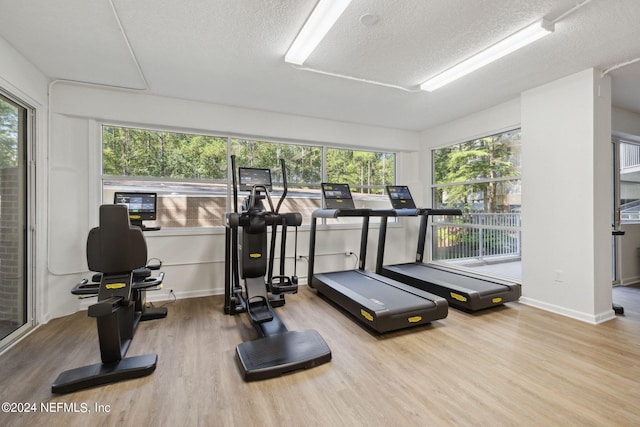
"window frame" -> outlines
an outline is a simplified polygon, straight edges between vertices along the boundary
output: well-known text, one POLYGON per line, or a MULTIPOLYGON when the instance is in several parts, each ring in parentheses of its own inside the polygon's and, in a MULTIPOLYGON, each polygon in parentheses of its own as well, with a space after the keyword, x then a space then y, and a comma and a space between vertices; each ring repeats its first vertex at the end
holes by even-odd
MULTIPOLYGON (((103 136, 105 127, 114 127, 144 130, 152 132, 158 132, 181 133, 191 135, 226 139, 226 156, 227 160, 232 153, 234 141, 254 141, 262 143, 278 144, 321 148, 321 182, 327 182, 327 150, 334 149, 388 154, 393 157, 393 182, 387 185, 394 185, 397 181, 398 152, 394 151, 374 150, 356 146, 339 146, 317 142, 305 142, 283 139, 232 134, 233 133, 204 131, 196 129, 174 129, 169 127, 142 125, 106 121, 102 122, 96 122, 98 135, 99 187, 99 199, 101 203, 111 203, 104 199, 105 190, 104 185, 106 179, 114 182, 123 181, 176 182, 178 183, 187 182, 220 183, 219 180, 171 178, 153 177, 141 177, 109 175, 103 173, 104 161, 104 143, 103 136)), ((163 227, 159 235, 186 235, 209 234, 221 234, 224 229, 224 224, 219 225, 201 226, 163 227)), ((232 181, 231 173, 228 169, 226 176, 227 189, 226 196, 226 212, 232 211, 232 193, 231 189, 232 181)), ((334 227, 356 228, 359 224, 339 223, 333 224, 333 221, 322 220, 323 225, 334 227)), ((300 185, 320 189, 320 183, 299 184, 300 185)), ((384 196, 384 185, 370 185, 371 188, 380 188, 384 196)), ((308 222, 301 227, 309 227, 308 222)), ((289 188, 291 192, 291 182, 289 188)))
POLYGON ((22 324, 5 336, 0 336, 0 354, 8 348, 37 325, 36 310, 36 284, 37 276, 36 271, 37 253, 36 242, 38 238, 36 234, 37 213, 36 208, 36 163, 37 109, 34 104, 0 86, 0 95, 4 101, 17 107, 20 115, 18 126, 19 140, 17 150, 18 157, 23 159, 18 161, 18 168, 22 168, 18 176, 23 180, 18 196, 22 211, 21 215, 24 229, 21 233, 21 243, 24 247, 20 249, 19 257, 23 257, 19 266, 20 271, 19 275, 24 276, 18 294, 23 311, 22 324))
MULTIPOLYGON (((521 224, 519 218, 514 219, 509 216, 521 215, 521 203, 516 211, 497 212, 493 213, 481 212, 474 212, 469 217, 472 221, 467 225, 455 217, 446 217, 438 218, 431 222, 431 247, 428 263, 444 264, 446 267, 471 272, 475 274, 494 276, 488 273, 476 271, 471 267, 467 267, 446 261, 461 259, 460 260, 468 259, 470 261, 478 257, 482 261, 484 256, 491 256, 494 254, 483 255, 484 239, 478 240, 480 256, 441 258, 434 256, 438 249, 438 239, 442 231, 437 231, 439 227, 443 227, 445 238, 448 231, 447 227, 477 229, 482 237, 482 229, 489 235, 502 232, 515 234, 518 248, 517 257, 521 259, 521 224), (502 215, 509 224, 506 225, 499 221, 493 225, 492 215, 496 217, 502 215), (475 226, 476 222, 481 225, 475 226)), ((520 198, 522 193, 521 185, 522 181, 521 162, 518 161, 517 174, 492 178, 483 177, 474 179, 450 182, 436 182, 436 151, 461 145, 486 138, 512 133, 518 133, 521 145, 522 129, 518 126, 508 128, 483 135, 437 147, 431 149, 431 199, 433 208, 438 208, 438 189, 449 188, 457 186, 467 186, 491 183, 512 182, 520 188, 520 198)), ((447 247, 442 247, 446 252, 450 251, 447 247)))
POLYGON ((623 148, 623 144, 635 147, 640 154, 640 141, 635 141, 630 138, 613 137, 612 142, 614 149, 613 157, 614 163, 614 183, 613 190, 614 204, 613 202, 614 210, 612 223, 616 229, 621 225, 636 224, 640 224, 640 216, 636 219, 624 219, 622 199, 624 191, 622 186, 634 187, 638 186, 640 189, 640 181, 634 181, 624 180, 622 175, 624 167, 623 157, 621 152, 623 148))

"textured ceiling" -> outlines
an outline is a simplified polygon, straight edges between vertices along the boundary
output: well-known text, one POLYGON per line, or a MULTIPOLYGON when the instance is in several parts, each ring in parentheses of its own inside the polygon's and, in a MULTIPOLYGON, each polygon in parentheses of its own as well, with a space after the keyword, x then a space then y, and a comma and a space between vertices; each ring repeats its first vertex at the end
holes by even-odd
MULTIPOLYGON (((313 8, 316 0, 0 0, 0 35, 51 79, 64 79, 145 90, 155 94, 272 111, 419 131, 517 97, 520 92, 591 67, 605 69, 640 57, 640 1, 631 0, 354 0, 301 69, 284 63, 283 56, 313 8), (557 21, 554 33, 454 83, 430 93, 415 90, 421 82, 542 17, 557 21), (377 15, 379 21, 370 27, 362 24, 359 17, 368 13, 377 15), (574 12, 561 16, 580 3, 574 12)), ((615 106, 640 113, 640 62, 612 71, 615 106)))

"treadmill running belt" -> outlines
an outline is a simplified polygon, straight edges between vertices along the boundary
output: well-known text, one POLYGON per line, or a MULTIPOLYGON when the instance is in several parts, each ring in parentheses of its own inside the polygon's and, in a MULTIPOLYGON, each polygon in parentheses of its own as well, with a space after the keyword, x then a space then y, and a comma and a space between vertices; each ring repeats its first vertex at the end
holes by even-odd
POLYGON ((381 274, 423 290, 446 298, 450 305, 467 310, 477 310, 490 307, 512 301, 516 301, 521 296, 521 285, 514 283, 502 282, 479 278, 447 271, 420 263, 403 264, 386 266, 381 269, 381 274))
POLYGON ((509 290, 508 285, 485 279, 481 279, 432 267, 422 264, 406 264, 402 266, 402 271, 409 275, 425 279, 435 283, 442 282, 453 288, 457 288, 460 290, 471 290, 476 292, 481 296, 494 294, 500 292, 509 290))
POLYGON ((349 270, 314 275, 313 282, 316 289, 356 317, 361 322, 378 332, 384 332, 430 322, 434 320, 445 318, 448 313, 448 306, 445 299, 428 293, 396 281, 376 274, 363 271, 349 270))

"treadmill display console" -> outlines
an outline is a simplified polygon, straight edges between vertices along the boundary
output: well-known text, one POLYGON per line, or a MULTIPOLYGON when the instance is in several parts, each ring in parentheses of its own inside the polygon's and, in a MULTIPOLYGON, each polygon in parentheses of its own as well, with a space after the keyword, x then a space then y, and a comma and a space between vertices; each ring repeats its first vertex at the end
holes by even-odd
POLYGON ((324 207, 328 209, 355 209, 355 207, 350 190, 349 185, 347 184, 337 184, 321 183, 324 203, 324 207))
POLYGON ((416 209, 416 207, 409 190, 408 186, 388 186, 386 187, 393 209, 416 209))

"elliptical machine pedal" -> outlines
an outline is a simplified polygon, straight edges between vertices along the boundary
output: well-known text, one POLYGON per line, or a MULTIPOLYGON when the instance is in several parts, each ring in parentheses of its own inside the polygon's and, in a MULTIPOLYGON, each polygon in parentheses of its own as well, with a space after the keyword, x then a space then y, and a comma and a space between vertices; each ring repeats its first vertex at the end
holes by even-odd
POLYGON ((268 322, 273 320, 273 313, 270 309, 267 299, 263 296, 255 296, 250 298, 247 305, 247 311, 252 321, 257 324, 268 322))

